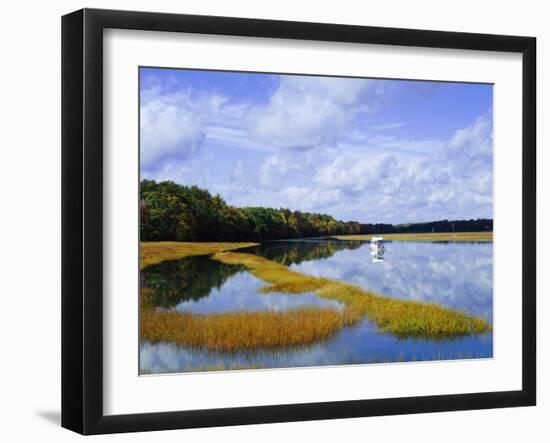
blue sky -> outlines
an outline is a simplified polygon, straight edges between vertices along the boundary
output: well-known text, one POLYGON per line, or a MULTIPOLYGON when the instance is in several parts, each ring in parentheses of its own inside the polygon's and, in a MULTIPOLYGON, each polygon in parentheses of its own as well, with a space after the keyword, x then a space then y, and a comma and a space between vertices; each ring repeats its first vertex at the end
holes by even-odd
POLYGON ((170 180, 186 185, 197 185, 219 194, 229 203, 236 206, 286 207, 295 210, 329 213, 339 219, 373 223, 394 223, 465 218, 492 217, 493 146, 492 125, 493 87, 489 85, 459 83, 347 78, 148 68, 140 68, 140 106, 141 176, 159 181, 170 180))

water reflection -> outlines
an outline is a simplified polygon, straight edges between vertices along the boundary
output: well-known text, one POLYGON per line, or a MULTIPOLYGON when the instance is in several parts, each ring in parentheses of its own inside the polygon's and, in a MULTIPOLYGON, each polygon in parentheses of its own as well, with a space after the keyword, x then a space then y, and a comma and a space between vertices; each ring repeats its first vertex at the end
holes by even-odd
MULTIPOLYGON (((368 243, 318 239, 305 241, 271 242, 243 251, 260 255, 307 274, 348 282, 393 297, 431 302, 463 310, 492 322, 492 300, 493 260, 492 243, 385 242, 385 251, 371 251, 368 243)), ((441 340, 433 340, 412 338, 400 339, 388 334, 382 334, 367 319, 353 326, 342 330, 331 338, 305 347, 230 353, 211 352, 204 350, 186 348, 167 343, 141 342, 140 347, 140 369, 142 373, 159 373, 254 367, 274 368, 420 360, 434 360, 491 357, 493 350, 492 333, 441 340)), ((257 291, 264 283, 246 271, 244 267, 226 265, 203 256, 164 262, 142 270, 142 285, 152 293, 153 304, 158 309, 173 309, 204 314, 216 312, 251 310, 282 310, 305 306, 327 306, 341 308, 338 303, 320 298, 313 293, 299 294, 270 293, 265 295, 257 291)))
POLYGON ((299 264, 306 261, 312 261, 330 258, 339 251, 348 250, 354 250, 361 247, 365 244, 360 241, 342 241, 334 239, 304 239, 300 240, 277 241, 265 242, 257 246, 240 250, 242 252, 253 253, 287 266, 294 264, 299 264))
POLYGON ((308 306, 324 307, 340 309, 344 306, 335 301, 323 299, 312 293, 305 293, 299 295, 274 292, 267 294, 260 293, 259 290, 265 283, 247 272, 245 267, 240 266, 226 265, 203 256, 167 261, 145 268, 141 274, 142 287, 147 288, 150 303, 157 308, 191 312, 202 314, 249 310, 262 310, 279 311, 308 306))
POLYGON ((441 341, 417 339, 400 339, 388 334, 380 334, 375 326, 366 320, 353 327, 343 330, 330 340, 322 341, 310 346, 297 348, 268 351, 225 353, 187 349, 168 343, 143 343, 140 347, 140 361, 142 373, 169 373, 187 371, 200 371, 218 369, 301 367, 334 365, 457 359, 486 358, 492 357, 492 336, 488 334, 441 341))
POLYGON ((292 268, 307 274, 345 281, 379 293, 394 297, 437 303, 463 310, 492 322, 493 252, 492 243, 399 242, 386 242, 383 257, 376 255, 372 256, 367 244, 358 249, 341 251, 326 260, 312 261, 291 265, 292 268))
POLYGON ((140 274, 142 287, 151 289, 152 294, 152 302, 155 307, 172 308, 184 301, 197 301, 209 295, 212 289, 222 287, 228 278, 240 272, 244 271, 244 267, 226 265, 212 260, 205 256, 200 256, 174 260, 165 261, 158 264, 149 266, 142 270, 140 274))
POLYGON ((374 248, 370 250, 370 254, 372 258, 372 262, 375 263, 379 263, 384 261, 384 258, 385 248, 374 248))

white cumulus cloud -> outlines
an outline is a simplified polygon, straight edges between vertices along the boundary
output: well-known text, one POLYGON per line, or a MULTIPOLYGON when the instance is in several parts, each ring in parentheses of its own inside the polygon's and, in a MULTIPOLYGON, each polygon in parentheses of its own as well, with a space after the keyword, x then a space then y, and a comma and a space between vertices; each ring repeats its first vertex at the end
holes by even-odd
POLYGON ((187 91, 181 91, 173 93, 162 93, 161 89, 156 88, 151 90, 146 90, 142 95, 140 114, 141 158, 142 167, 146 170, 162 167, 161 162, 186 160, 198 153, 205 138, 205 125, 219 113, 225 99, 221 96, 213 95, 194 97, 187 91))
POLYGON ((253 109, 248 120, 250 136, 262 143, 280 148, 297 148, 306 149, 324 145, 334 145, 356 115, 369 110, 366 98, 369 94, 374 96, 376 90, 374 81, 343 78, 331 78, 291 76, 282 76, 278 87, 272 95, 268 104, 253 109))
POLYGON ((428 141, 392 138, 391 147, 386 154, 380 150, 363 149, 320 150, 324 155, 313 155, 309 162, 304 156, 304 151, 286 150, 268 157, 260 167, 261 177, 260 184, 267 188, 271 184, 278 190, 277 201, 279 205, 302 210, 314 210, 330 213, 342 219, 353 219, 365 222, 388 222, 425 221, 445 218, 492 217, 492 122, 490 113, 477 118, 471 125, 456 131, 448 140, 428 141), (296 173, 304 178, 300 186, 296 185, 296 173), (425 149, 411 150, 411 145, 427 147, 425 149))

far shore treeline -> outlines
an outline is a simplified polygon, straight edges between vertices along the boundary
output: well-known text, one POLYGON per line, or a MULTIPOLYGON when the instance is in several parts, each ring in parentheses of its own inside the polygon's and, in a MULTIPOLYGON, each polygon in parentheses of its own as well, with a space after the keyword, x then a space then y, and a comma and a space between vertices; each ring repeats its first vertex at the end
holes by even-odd
POLYGON ((170 181, 156 182, 152 180, 142 180, 140 188, 140 241, 258 241, 334 235, 344 235, 397 233, 440 232, 463 232, 492 231, 494 222, 490 219, 462 220, 452 221, 445 220, 432 222, 393 225, 389 224, 363 224, 356 221, 339 221, 329 215, 281 209, 258 207, 237 208, 227 204, 219 195, 213 196, 206 190, 193 186, 183 186, 170 181))

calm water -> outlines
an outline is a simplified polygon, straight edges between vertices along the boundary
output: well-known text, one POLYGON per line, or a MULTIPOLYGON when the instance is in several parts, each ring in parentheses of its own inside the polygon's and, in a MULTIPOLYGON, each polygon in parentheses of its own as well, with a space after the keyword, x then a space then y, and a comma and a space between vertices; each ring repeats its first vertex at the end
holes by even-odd
MULTIPOLYGON (((393 297, 431 302, 462 310, 492 322, 492 243, 398 242, 386 242, 384 254, 372 254, 367 243, 323 239, 264 243, 260 246, 242 251, 260 255, 291 267, 302 273, 344 281, 393 297)), ((142 343, 140 349, 140 365, 142 373, 162 373, 201 370, 210 367, 238 368, 247 367, 294 367, 400 361, 492 357, 492 333, 446 340, 400 339, 388 334, 381 334, 373 324, 366 320, 339 332, 332 338, 309 346, 290 349, 236 353, 224 353, 194 350, 166 343, 142 343)), ((312 293, 301 294, 259 293, 258 289, 264 285, 262 281, 253 276, 242 267, 225 265, 205 257, 193 257, 150 266, 141 272, 142 285, 154 290, 154 302, 158 309, 170 309, 200 313, 225 312, 243 310, 283 310, 306 306, 342 308, 337 302, 323 299, 312 293)))
POLYGON ((154 289, 154 302, 158 309, 170 309, 205 314, 249 310, 265 310, 282 311, 307 306, 335 308, 340 309, 345 307, 336 301, 323 299, 312 293, 305 293, 299 295, 274 292, 265 294, 258 291, 265 283, 246 271, 244 267, 226 265, 205 257, 191 257, 178 260, 165 262, 147 267, 142 273, 142 281, 145 286, 154 289))

